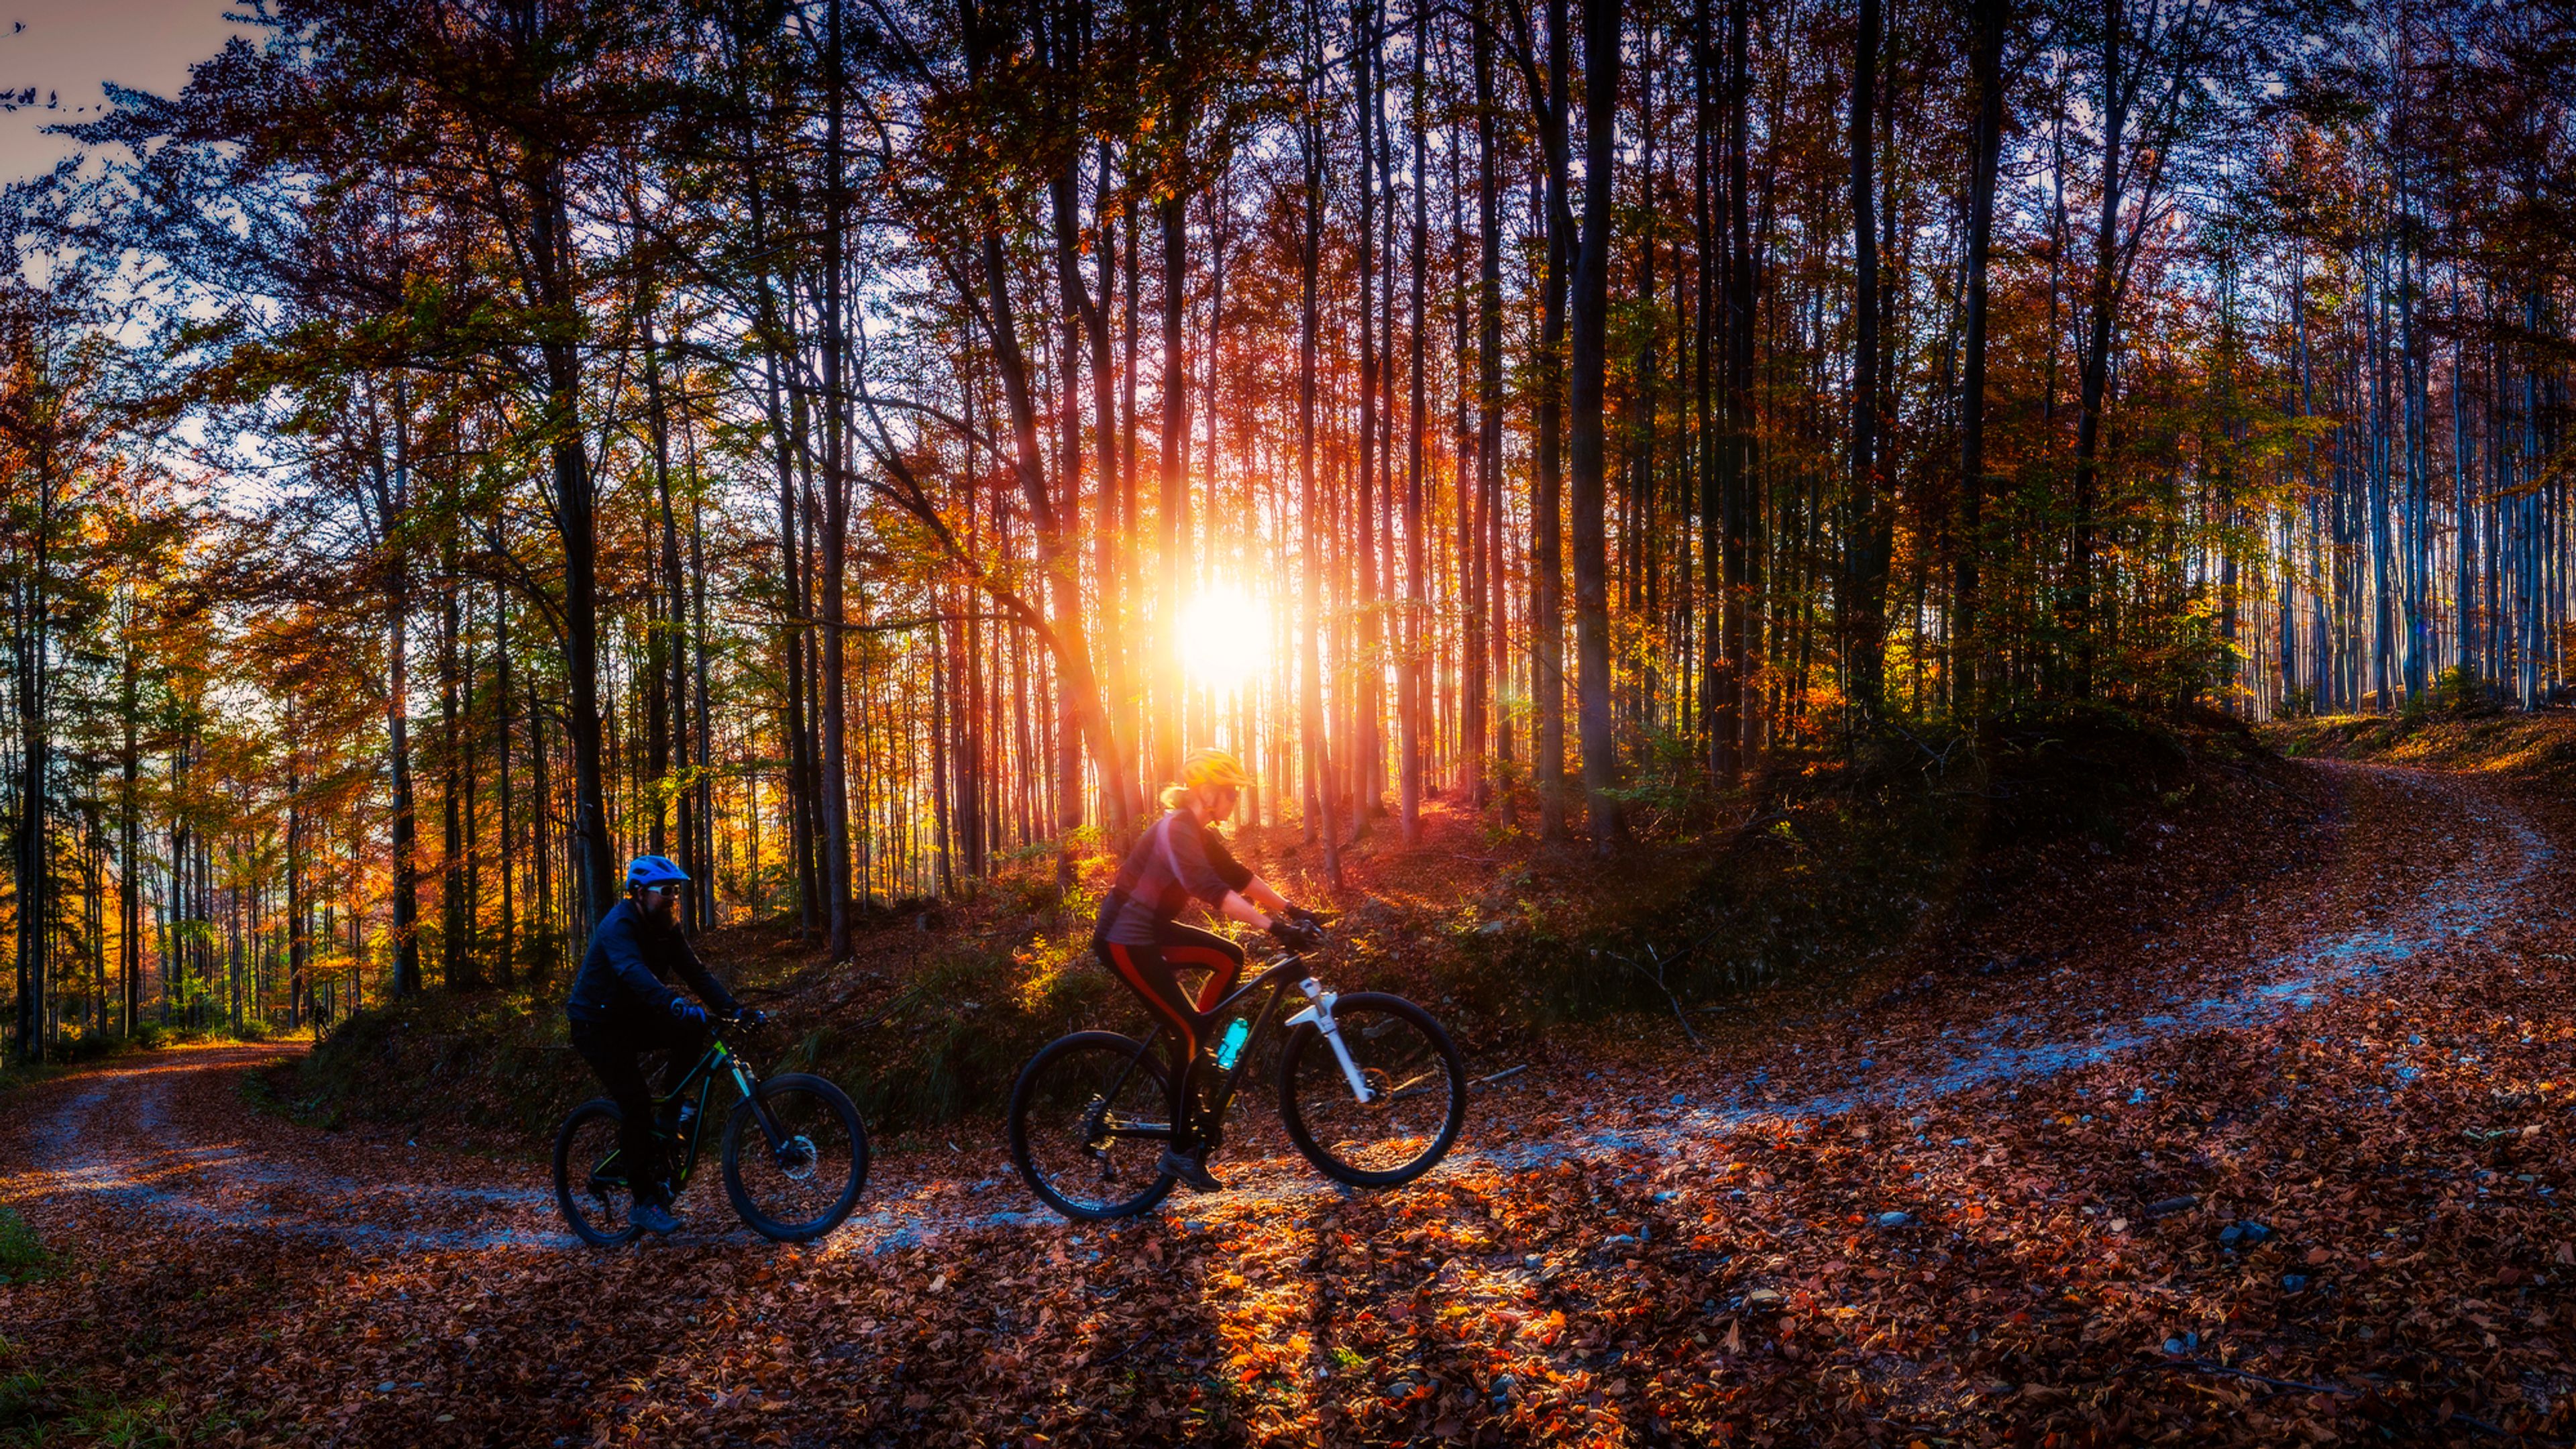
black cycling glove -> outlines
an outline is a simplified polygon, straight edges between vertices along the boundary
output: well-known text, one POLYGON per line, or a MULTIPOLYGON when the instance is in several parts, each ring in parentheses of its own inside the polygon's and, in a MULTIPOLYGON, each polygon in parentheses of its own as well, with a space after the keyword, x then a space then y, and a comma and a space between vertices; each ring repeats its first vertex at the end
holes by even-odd
POLYGON ((1323 944, 1323 933, 1310 917, 1300 918, 1294 915, 1283 913, 1272 918, 1268 932, 1290 951, 1303 954, 1319 950, 1323 944))

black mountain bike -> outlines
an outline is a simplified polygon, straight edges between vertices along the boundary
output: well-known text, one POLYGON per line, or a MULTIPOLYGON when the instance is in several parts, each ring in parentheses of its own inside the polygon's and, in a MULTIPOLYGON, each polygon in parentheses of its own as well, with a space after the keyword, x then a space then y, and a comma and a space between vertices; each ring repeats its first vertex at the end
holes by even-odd
MULTIPOLYGON (((1385 1188, 1412 1182, 1444 1158, 1464 1125, 1466 1082, 1459 1052, 1436 1020, 1412 1002, 1383 993, 1335 994, 1307 974, 1305 959, 1292 953, 1218 1003, 1210 1019, 1224 1021, 1248 998, 1264 991, 1237 1056, 1213 1075, 1214 1094, 1203 1106, 1204 1140, 1213 1153, 1239 1077, 1255 1062, 1274 1027, 1286 1030, 1277 1057, 1277 1085, 1282 1123, 1295 1148, 1327 1176, 1351 1186, 1385 1188), (1304 999, 1301 1006, 1286 994, 1292 981, 1304 999)), ((1165 1035, 1159 1027, 1143 1041, 1103 1030, 1074 1033, 1044 1046, 1020 1073, 1009 1104, 1008 1142, 1015 1165, 1038 1197, 1070 1219, 1120 1219, 1150 1210, 1169 1193, 1176 1179, 1156 1166, 1170 1140, 1168 1070, 1155 1046, 1165 1035)))
MULTIPOLYGON (((713 1026, 709 1047, 669 1093, 655 1097, 656 1128, 675 1199, 695 1172, 717 1078, 729 1076, 739 1094, 724 1127, 721 1152, 722 1174, 732 1206, 747 1226, 777 1242, 805 1242, 829 1233, 851 1214, 862 1192, 869 1162, 868 1142, 856 1108, 839 1088, 818 1076, 793 1072, 762 1080, 727 1040, 741 1029, 739 1021, 720 1020, 713 1026)), ((552 1157, 558 1207, 577 1236, 596 1247, 631 1242, 641 1232, 624 1219, 632 1194, 619 1143, 622 1114, 613 1099, 595 1098, 576 1108, 559 1128, 552 1157)))

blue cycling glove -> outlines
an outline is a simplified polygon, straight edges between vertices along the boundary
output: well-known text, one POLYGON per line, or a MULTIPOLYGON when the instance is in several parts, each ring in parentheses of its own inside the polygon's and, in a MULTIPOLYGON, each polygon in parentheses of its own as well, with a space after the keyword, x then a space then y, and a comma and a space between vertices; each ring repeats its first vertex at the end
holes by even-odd
POLYGON ((670 1012, 678 1022, 704 1028, 710 1023, 710 1016, 703 1006, 685 997, 675 996, 670 1004, 670 1012))

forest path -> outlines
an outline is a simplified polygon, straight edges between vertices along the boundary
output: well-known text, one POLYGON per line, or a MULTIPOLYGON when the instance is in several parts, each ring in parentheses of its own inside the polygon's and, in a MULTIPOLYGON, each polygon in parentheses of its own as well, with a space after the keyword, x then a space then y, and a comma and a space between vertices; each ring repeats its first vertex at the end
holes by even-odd
MULTIPOLYGON (((2468 942, 2529 903, 2554 848, 2500 792, 2473 779, 2378 766, 2323 762, 2356 819, 2341 859, 2289 873, 2268 894, 2258 883, 2172 927, 2169 939, 2102 943, 2099 956, 1949 994, 1929 1005, 1859 1007, 1702 1075, 1742 1085, 1729 1092, 1642 1090, 1638 1080, 1539 1083, 1476 1094, 1464 1144, 1435 1176, 1469 1175, 1626 1151, 1668 1152, 1750 1126, 1796 1125, 1868 1105, 1901 1108, 1979 1087, 2084 1068, 2169 1038, 2256 1027, 2444 946, 2468 942), (2408 832, 2408 851, 2368 849, 2392 827, 2408 832)), ((424 1149, 377 1134, 316 1132, 253 1109, 242 1076, 288 1058, 297 1048, 235 1046, 164 1051, 35 1088, 0 1132, 0 1195, 43 1226, 94 1214, 156 1214, 183 1225, 333 1242, 360 1254, 572 1249, 545 1181, 524 1163, 424 1149)), ((869 1253, 978 1227, 1056 1221, 1028 1202, 996 1152, 979 1175, 933 1155, 881 1158, 852 1226, 807 1253, 869 1253)), ((1185 1216, 1220 1205, 1236 1212, 1345 1194, 1289 1153, 1264 1109, 1253 1104, 1222 1167, 1234 1190, 1217 1200, 1178 1198, 1163 1211, 1185 1216)), ((731 1219, 707 1161, 680 1242, 758 1241, 731 1219)))
POLYGON ((543 1168, 360 1130, 321 1132, 255 1108, 244 1088, 289 1053, 273 1046, 168 1050, 23 1088, 0 1116, 0 1194, 55 1256, 49 1269, 0 1286, 0 1441, 466 1445, 652 1443, 835 1445, 1236 1443, 2093 1442, 2101 1437, 2264 1447, 2301 1438, 2284 1415, 2407 1443, 2460 1439, 2470 1415, 2562 1436, 2576 1427, 2576 1335, 2550 1286, 2576 1262, 2569 873, 2576 807, 2510 780, 2319 763, 2293 780, 2328 816, 2314 832, 2234 853, 2243 875, 2054 961, 1956 962, 1873 1003, 1799 1018, 1766 1001, 1747 1045, 1558 1051, 1475 1095, 1464 1147, 1412 1190, 1347 1196, 1282 1150, 1267 1109, 1245 1110, 1219 1169, 1237 1189, 1116 1225, 1065 1224, 1029 1204, 987 1124, 879 1158, 859 1217, 820 1245, 776 1248, 735 1225, 717 1189, 692 1186, 684 1232, 638 1251, 580 1248, 556 1221, 543 1168))

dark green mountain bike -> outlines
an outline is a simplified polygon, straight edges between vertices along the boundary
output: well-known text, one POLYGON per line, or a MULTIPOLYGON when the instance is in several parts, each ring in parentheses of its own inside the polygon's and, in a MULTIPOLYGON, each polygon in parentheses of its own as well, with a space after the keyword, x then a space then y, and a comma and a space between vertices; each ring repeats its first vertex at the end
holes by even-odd
MULTIPOLYGON (((870 1155, 857 1109, 840 1089, 820 1077, 795 1072, 762 1079, 726 1039, 742 1030, 738 1021, 717 1021, 707 1050, 669 1093, 655 1099, 657 1125, 662 1148, 674 1198, 685 1189, 697 1165, 716 1081, 729 1077, 739 1094, 722 1130, 722 1174, 732 1206, 746 1224, 773 1241, 804 1242, 829 1233, 851 1214, 863 1190, 870 1155)), ((630 1243, 641 1231, 625 1221, 632 1193, 619 1144, 622 1115, 614 1100, 598 1097, 576 1108, 558 1130, 552 1159, 558 1208, 577 1236, 596 1247, 630 1243)))

